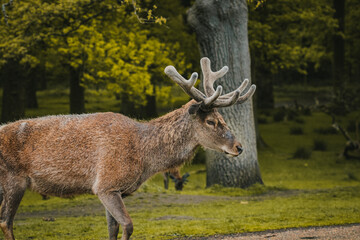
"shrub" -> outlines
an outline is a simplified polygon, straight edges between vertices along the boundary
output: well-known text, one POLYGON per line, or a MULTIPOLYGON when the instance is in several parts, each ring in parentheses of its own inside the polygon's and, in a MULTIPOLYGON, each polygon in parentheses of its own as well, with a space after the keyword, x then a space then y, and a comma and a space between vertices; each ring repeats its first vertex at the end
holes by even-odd
POLYGON ((360 180, 355 176, 355 174, 351 172, 348 172, 347 175, 347 179, 345 180, 351 180, 356 181, 360 180))
POLYGON ((327 149, 327 143, 323 140, 315 139, 313 145, 313 150, 318 151, 326 151, 327 149))
POLYGON ((314 129, 314 132, 320 134, 324 135, 337 134, 337 130, 335 128, 331 127, 322 127, 314 129))
POLYGON ((304 124, 305 122, 306 121, 302 118, 298 117, 294 119, 295 122, 300 124, 304 124))
POLYGON ((267 118, 263 116, 259 116, 258 119, 257 118, 259 124, 267 124, 268 123, 267 118))
POLYGON ((303 128, 299 127, 291 127, 290 130, 290 134, 293 135, 301 135, 305 132, 303 132, 303 128))
POLYGON ((288 109, 287 114, 287 118, 288 120, 292 120, 296 119, 299 115, 299 112, 295 110, 291 109, 288 109))
POLYGON ((305 147, 298 147, 294 153, 293 156, 293 158, 302 159, 309 159, 311 156, 311 152, 312 154, 311 150, 305 147))
POLYGON ((311 116, 312 114, 311 109, 309 107, 305 107, 302 111, 302 114, 306 116, 311 116))
POLYGON ((277 110, 273 116, 274 123, 275 122, 277 122, 284 121, 286 114, 285 110, 284 109, 281 109, 277 110))

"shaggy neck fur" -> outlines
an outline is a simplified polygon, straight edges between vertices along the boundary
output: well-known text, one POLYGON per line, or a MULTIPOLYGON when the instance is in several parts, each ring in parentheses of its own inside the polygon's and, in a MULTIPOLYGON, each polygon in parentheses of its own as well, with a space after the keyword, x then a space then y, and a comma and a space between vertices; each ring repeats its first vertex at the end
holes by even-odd
POLYGON ((145 153, 144 164, 145 172, 150 175, 179 166, 192 158, 196 149, 199 145, 194 135, 193 126, 193 117, 188 113, 188 109, 193 102, 192 101, 183 106, 183 107, 161 117, 153 120, 145 124, 141 130, 143 138, 141 138, 140 149, 145 153), (156 156, 155 158, 151 156, 156 156))

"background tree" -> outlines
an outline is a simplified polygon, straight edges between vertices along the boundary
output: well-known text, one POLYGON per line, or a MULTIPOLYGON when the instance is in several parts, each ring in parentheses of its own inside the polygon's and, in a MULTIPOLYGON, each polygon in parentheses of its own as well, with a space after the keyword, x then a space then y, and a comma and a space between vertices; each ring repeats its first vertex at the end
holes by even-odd
POLYGON ((349 84, 352 85, 359 82, 360 76, 360 26, 358 23, 360 20, 360 2, 355 0, 347 0, 345 7, 345 23, 346 21, 345 28, 345 57, 346 73, 349 77, 349 84))
POLYGON ((346 79, 345 76, 345 47, 344 34, 345 26, 344 28, 345 20, 345 0, 333 0, 333 5, 335 10, 334 17, 338 24, 337 31, 333 37, 333 75, 334 93, 337 98, 344 94, 344 88, 346 79))
MULTIPOLYGON (((212 61, 212 70, 218 70, 223 66, 228 64, 230 71, 217 83, 224 87, 224 91, 227 92, 237 88, 244 79, 251 79, 250 62, 250 58, 247 27, 248 17, 247 0, 238 1, 234 0, 222 1, 211 1, 197 0, 188 13, 188 19, 189 23, 195 30, 200 48, 201 55, 209 57, 212 61)), ((230 127, 238 137, 244 148, 244 152, 240 156, 233 159, 229 159, 223 154, 216 153, 212 151, 207 152, 207 159, 206 163, 207 171, 207 186, 218 184, 229 187, 247 187, 255 183, 262 183, 257 157, 256 143, 253 110, 251 100, 244 104, 234 106, 225 110, 219 110, 230 127)))
MULTIPOLYGON (((140 112, 143 108, 156 93, 156 86, 161 87, 162 83, 171 84, 163 76, 163 66, 170 64, 178 65, 181 71, 185 65, 184 56, 179 49, 179 44, 175 43, 165 45, 147 30, 142 29, 137 18, 132 17, 127 9, 128 5, 120 5, 115 1, 75 1, 63 3, 33 0, 28 2, 15 1, 11 8, 7 8, 8 22, 1 33, 2 41, 0 48, 3 69, 11 69, 5 65, 9 60, 19 62, 30 70, 26 71, 36 75, 35 69, 46 69, 48 78, 64 80, 69 79, 68 83, 62 84, 70 87, 70 113, 80 113, 85 111, 84 92, 86 88, 104 88, 120 97, 122 112, 133 116, 140 112), (170 61, 170 54, 174 61, 170 61)), ((12 110, 17 109, 21 104, 10 105, 4 103, 3 116, 10 115, 5 111, 7 106, 12 110)), ((4 79, 4 87, 10 87, 14 85, 5 84, 7 80, 14 82, 8 77, 4 79)), ((18 82, 25 79, 34 79, 26 75, 25 77, 17 77, 18 82)), ((18 96, 23 96, 19 87, 14 87, 14 92, 19 92, 18 96)), ((10 117, 11 121, 24 115, 24 107, 21 114, 16 117, 10 117)), ((34 96, 34 91, 29 91, 29 96, 34 96)), ((10 97, 5 93, 4 100, 10 97)), ((153 113, 150 109, 146 113, 153 113)), ((10 73, 3 72, 9 76, 10 73)), ((15 101, 4 101, 8 103, 15 101)), ((21 82, 20 86, 25 86, 21 82)))
POLYGON ((250 8, 249 23, 249 35, 252 60, 252 74, 253 80, 258 86, 257 95, 257 106, 262 109, 270 109, 274 107, 274 99, 273 90, 274 80, 276 84, 293 84, 300 83, 306 85, 309 73, 313 75, 312 80, 326 79, 331 76, 330 64, 332 59, 332 45, 330 40, 334 33, 337 24, 333 17, 332 3, 327 0, 313 1, 303 1, 275 0, 273 1, 267 1, 256 7, 252 4, 250 8))

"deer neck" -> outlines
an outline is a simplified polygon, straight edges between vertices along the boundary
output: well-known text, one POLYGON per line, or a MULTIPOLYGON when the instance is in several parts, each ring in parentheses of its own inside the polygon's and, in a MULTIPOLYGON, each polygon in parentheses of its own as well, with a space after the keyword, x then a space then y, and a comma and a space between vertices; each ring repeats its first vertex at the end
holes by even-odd
POLYGON ((194 137, 193 123, 187 109, 188 104, 183 107, 151 121, 145 124, 142 136, 141 147, 142 151, 145 153, 144 163, 145 171, 152 172, 148 174, 153 174, 167 170, 181 165, 185 162, 191 160, 194 155, 196 149, 199 145, 194 137))

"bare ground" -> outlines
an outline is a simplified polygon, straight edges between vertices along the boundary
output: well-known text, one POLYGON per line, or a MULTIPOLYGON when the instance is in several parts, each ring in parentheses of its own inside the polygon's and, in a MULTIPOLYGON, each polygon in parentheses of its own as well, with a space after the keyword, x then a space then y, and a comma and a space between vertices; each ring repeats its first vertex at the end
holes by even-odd
POLYGON ((258 240, 262 239, 277 240, 315 239, 338 240, 360 240, 360 224, 350 224, 352 225, 336 226, 313 227, 305 228, 294 228, 278 230, 271 230, 260 232, 247 233, 227 235, 217 235, 208 237, 196 238, 181 238, 184 240, 242 240, 258 240))

